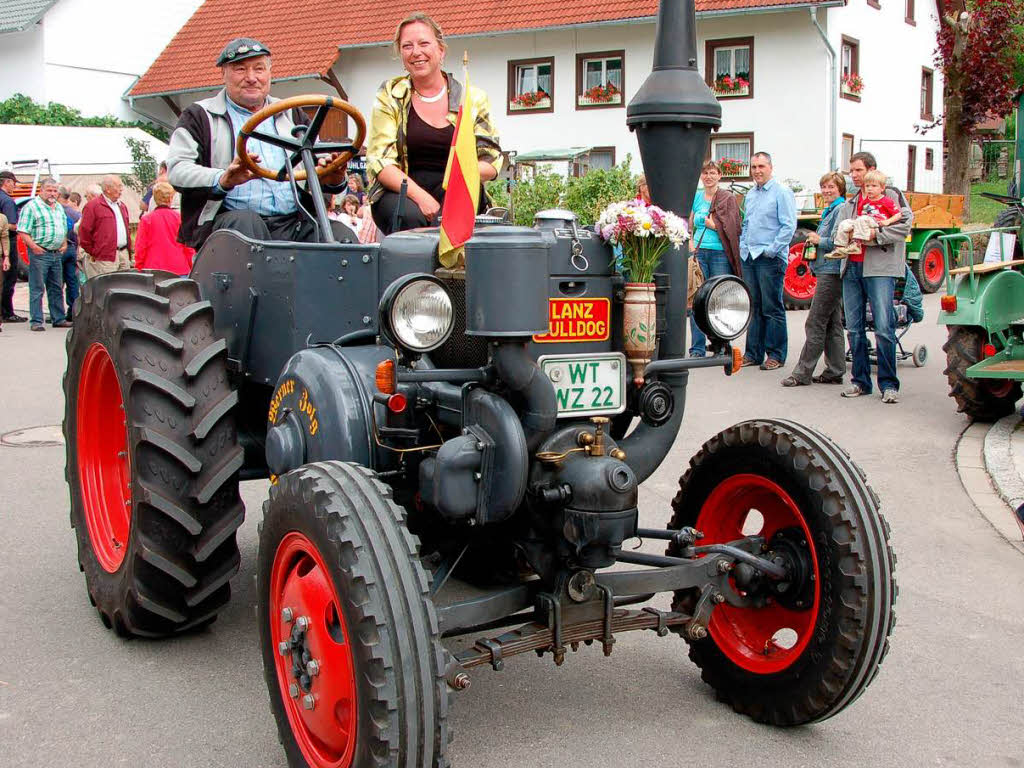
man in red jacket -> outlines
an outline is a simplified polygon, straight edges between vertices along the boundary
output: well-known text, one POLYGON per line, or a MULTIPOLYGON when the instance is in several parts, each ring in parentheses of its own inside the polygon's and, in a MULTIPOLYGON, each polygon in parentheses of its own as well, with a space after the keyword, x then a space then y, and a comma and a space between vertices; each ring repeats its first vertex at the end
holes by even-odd
POLYGON ((79 243, 88 254, 84 261, 84 269, 87 279, 115 271, 131 269, 130 256, 132 249, 127 206, 119 200, 124 187, 118 176, 106 176, 101 182, 102 195, 94 198, 83 209, 79 230, 79 243))

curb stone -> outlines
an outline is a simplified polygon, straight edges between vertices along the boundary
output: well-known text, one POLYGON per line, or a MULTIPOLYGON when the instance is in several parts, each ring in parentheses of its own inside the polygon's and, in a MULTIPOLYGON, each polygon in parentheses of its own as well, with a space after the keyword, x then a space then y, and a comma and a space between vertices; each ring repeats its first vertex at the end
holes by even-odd
POLYGON ((974 422, 962 433, 955 450, 955 461, 962 485, 977 509, 999 534, 1024 555, 1024 536, 1016 521, 1015 510, 1024 500, 1024 480, 1018 475, 1010 448, 1010 436, 1021 419, 1015 414, 992 425, 974 422))

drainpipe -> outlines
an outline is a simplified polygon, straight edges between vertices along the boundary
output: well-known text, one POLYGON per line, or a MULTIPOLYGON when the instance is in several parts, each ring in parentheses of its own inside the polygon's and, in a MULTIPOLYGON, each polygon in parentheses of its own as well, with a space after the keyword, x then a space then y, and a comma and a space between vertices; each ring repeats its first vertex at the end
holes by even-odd
POLYGON ((831 66, 830 93, 830 151, 829 166, 831 170, 839 170, 836 161, 838 90, 838 81, 837 54, 818 21, 816 17, 816 10, 813 6, 808 9, 811 21, 817 30, 825 46, 830 59, 831 66))

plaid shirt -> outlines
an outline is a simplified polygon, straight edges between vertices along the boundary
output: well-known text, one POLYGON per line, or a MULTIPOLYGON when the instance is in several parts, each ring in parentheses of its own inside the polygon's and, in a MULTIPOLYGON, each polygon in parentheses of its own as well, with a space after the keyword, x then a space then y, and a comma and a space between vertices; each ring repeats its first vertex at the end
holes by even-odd
POLYGON ((37 196, 23 206, 19 215, 18 226, 19 230, 24 232, 41 248, 52 251, 59 249, 66 239, 67 235, 67 215, 63 207, 55 201, 52 205, 47 204, 42 198, 37 196))
MULTIPOLYGON (((370 123, 366 162, 370 185, 368 195, 371 202, 376 202, 385 190, 376 178, 387 165, 397 165, 405 174, 409 171, 406 141, 406 133, 412 94, 411 79, 407 74, 384 82, 378 90, 370 123)), ((492 121, 488 97, 482 89, 471 86, 469 92, 469 107, 474 117, 474 131, 476 138, 478 159, 490 163, 500 172, 502 161, 498 133, 492 121)), ((447 72, 449 107, 448 122, 454 126, 462 100, 463 85, 447 72)))

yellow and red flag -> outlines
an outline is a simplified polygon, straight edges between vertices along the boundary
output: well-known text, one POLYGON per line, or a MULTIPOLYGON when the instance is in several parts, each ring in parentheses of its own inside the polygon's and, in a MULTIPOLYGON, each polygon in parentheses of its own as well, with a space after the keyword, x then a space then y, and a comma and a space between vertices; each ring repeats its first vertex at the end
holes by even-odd
POLYGON ((472 235, 479 200, 481 185, 474 128, 475 120, 468 96, 469 90, 468 76, 466 77, 462 103, 459 108, 444 180, 445 195, 441 215, 439 258, 442 265, 449 268, 454 267, 462 261, 464 245, 472 235))

